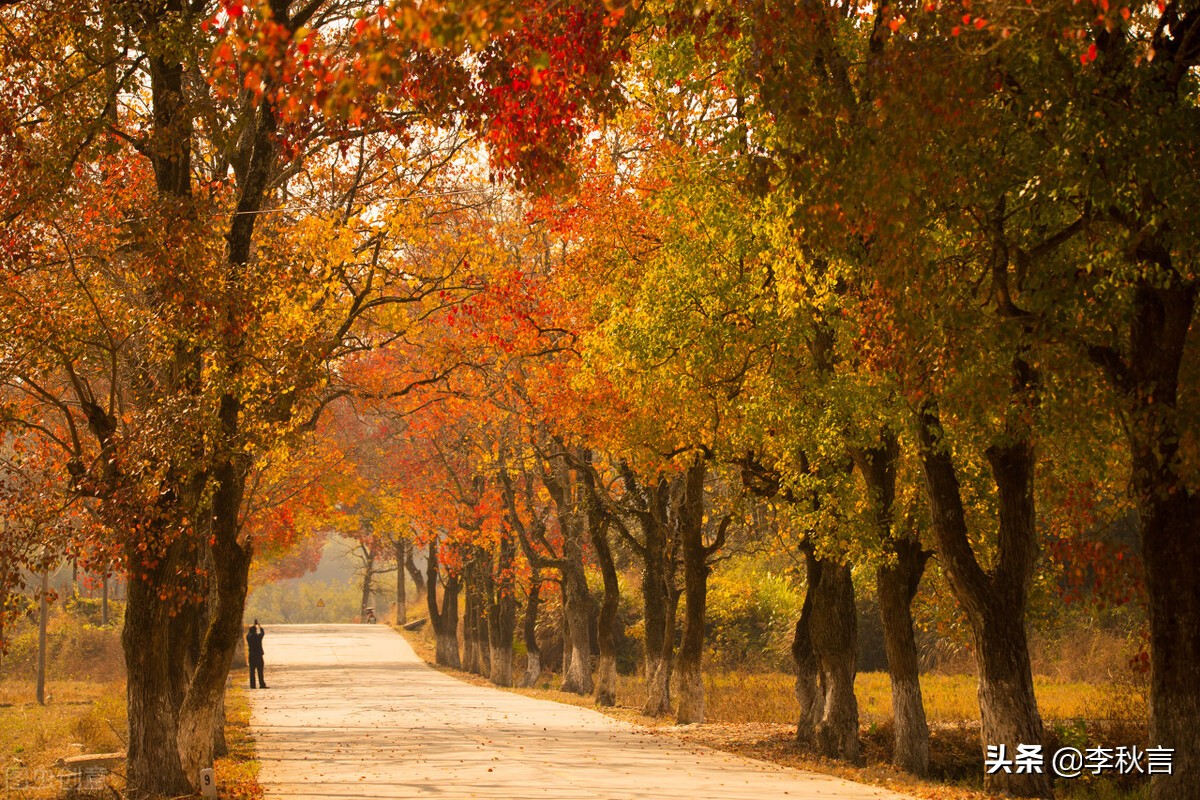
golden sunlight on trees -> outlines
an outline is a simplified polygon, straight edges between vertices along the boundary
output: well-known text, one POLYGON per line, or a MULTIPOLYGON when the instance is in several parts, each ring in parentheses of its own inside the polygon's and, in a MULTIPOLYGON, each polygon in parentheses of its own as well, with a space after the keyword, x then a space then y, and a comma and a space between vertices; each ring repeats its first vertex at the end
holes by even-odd
MULTIPOLYGON (((1149 745, 1173 749, 1172 770, 1147 776, 1153 800, 1200 798, 1200 489, 1195 318, 1200 231, 1200 8, 1182 2, 922 2, 834 4, 575 0, 531 3, 284 0, 146 3, 0 0, 0 646, 46 571, 67 558, 90 574, 123 577, 129 796, 187 795, 223 747, 224 692, 250 588, 312 571, 331 532, 353 539, 362 557, 361 611, 384 573, 396 577, 397 622, 408 612, 408 579, 422 592, 439 661, 506 686, 534 684, 550 668, 562 690, 616 705, 625 673, 637 673, 642 714, 705 722, 707 674, 723 648, 788 629, 794 685, 795 748, 853 764, 865 762, 859 694, 863 607, 872 608, 890 683, 892 764, 919 777, 931 773, 931 732, 920 679, 931 630, 955 630, 978 675, 979 750, 1057 745, 1035 696, 1033 623, 1084 605, 1127 608, 1146 634, 1131 663, 1149 676, 1149 745), (723 577, 750 563, 803 592, 796 615, 734 636, 713 622, 754 616, 723 577)), ((986 791, 1041 798, 1062 790, 1050 771, 979 771, 986 791)))

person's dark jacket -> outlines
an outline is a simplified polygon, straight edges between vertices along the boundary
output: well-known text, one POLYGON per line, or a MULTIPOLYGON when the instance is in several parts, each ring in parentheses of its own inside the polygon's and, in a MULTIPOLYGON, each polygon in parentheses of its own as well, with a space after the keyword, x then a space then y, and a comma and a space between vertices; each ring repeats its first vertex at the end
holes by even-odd
POLYGON ((248 651, 248 655, 251 660, 262 660, 264 653, 262 644, 265 633, 261 626, 256 627, 252 626, 249 630, 246 636, 248 651))

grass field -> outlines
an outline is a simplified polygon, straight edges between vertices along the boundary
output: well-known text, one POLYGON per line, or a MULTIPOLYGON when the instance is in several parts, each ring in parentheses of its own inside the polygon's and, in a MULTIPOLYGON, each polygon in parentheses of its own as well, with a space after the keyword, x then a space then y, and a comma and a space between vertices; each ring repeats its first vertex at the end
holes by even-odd
MULTIPOLYGON (((45 800, 62 797, 71 780, 55 762, 68 756, 125 751, 128 735, 125 687, 119 629, 84 625, 64 614, 53 618, 51 658, 48 668, 47 701, 44 706, 37 704, 30 659, 18 649, 15 657, 6 658, 0 677, 0 797, 13 800, 45 800)), ((258 768, 249 727, 250 709, 243 690, 234 680, 226 695, 226 737, 230 753, 215 764, 220 796, 232 800, 257 800, 263 796, 257 781, 258 768)), ((73 796, 114 798, 124 789, 123 765, 103 780, 104 786, 73 796)))
MULTIPOLYGON (((64 681, 50 683, 48 703, 42 707, 35 702, 34 682, 9 679, 0 683, 0 752, 4 759, 4 775, 0 777, 0 787, 6 787, 6 797, 35 799, 59 797, 62 789, 61 770, 54 764, 58 759, 81 754, 124 751, 127 733, 124 683, 117 681, 104 682, 64 681)), ((112 786, 119 788, 123 782, 115 775, 109 779, 112 786)))

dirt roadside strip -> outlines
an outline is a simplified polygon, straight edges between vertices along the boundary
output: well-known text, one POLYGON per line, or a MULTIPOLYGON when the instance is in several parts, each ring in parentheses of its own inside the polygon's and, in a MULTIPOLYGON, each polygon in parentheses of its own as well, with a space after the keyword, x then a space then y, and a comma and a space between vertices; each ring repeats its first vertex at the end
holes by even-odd
POLYGON ((700 747, 685 746, 597 712, 465 683, 426 666, 399 635, 385 626, 348 625, 269 626, 265 641, 267 689, 249 693, 252 709, 251 723, 261 767, 259 779, 268 797, 292 800, 344 800, 348 798, 464 798, 574 800, 689 800, 711 797, 723 800, 764 800, 784 797, 805 800, 908 800, 904 795, 824 775, 803 772, 700 747))

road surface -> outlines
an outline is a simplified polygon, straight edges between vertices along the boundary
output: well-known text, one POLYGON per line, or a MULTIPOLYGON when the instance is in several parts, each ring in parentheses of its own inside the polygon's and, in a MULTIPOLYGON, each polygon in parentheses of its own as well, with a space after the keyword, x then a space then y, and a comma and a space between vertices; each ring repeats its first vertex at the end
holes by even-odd
POLYGON ((265 641, 267 689, 250 692, 253 732, 261 765, 260 780, 268 797, 295 800, 346 800, 350 798, 481 798, 517 800, 763 800, 771 798, 838 800, 907 800, 898 794, 824 775, 807 773, 677 742, 589 710, 466 683, 426 666, 401 636, 384 625, 268 626, 265 641))

